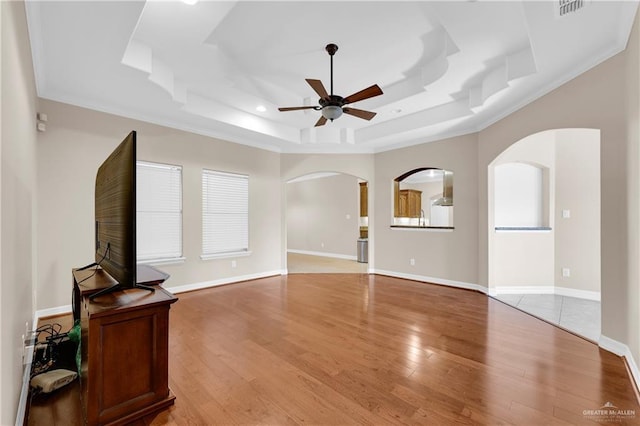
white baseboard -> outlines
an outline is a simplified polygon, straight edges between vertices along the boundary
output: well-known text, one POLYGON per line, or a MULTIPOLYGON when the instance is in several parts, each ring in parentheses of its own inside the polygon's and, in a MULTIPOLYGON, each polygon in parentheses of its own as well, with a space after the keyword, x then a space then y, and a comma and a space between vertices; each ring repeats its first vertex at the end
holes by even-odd
POLYGON ((619 356, 624 357, 626 361, 631 374, 631 380, 635 383, 636 389, 640 389, 640 371, 632 353, 629 347, 625 344, 605 336, 601 334, 598 345, 602 348, 619 356))
POLYGON ((47 317, 61 315, 73 312, 72 311, 72 305, 64 305, 57 307, 44 309, 36 311, 34 318, 34 330, 37 326, 37 323, 39 319, 47 317))
POLYGON ((351 255, 340 254, 323 252, 313 251, 300 250, 292 249, 287 249, 287 253, 291 253, 307 255, 318 256, 334 258, 350 260, 357 260, 357 256, 351 255))
POLYGON ((217 286, 229 284, 273 276, 286 274, 286 270, 277 270, 273 271, 270 271, 240 276, 236 276, 214 280, 190 284, 182 285, 171 287, 165 287, 165 289, 175 294, 190 291, 208 288, 217 286))
POLYGON ((601 300, 600 292, 581 290, 563 287, 553 286, 497 286, 489 289, 489 294, 493 296, 511 294, 554 294, 564 296, 597 301, 601 300))
POLYGON ((370 269, 368 273, 371 273, 406 279, 428 283, 430 283, 477 291, 486 294, 487 290, 485 287, 477 284, 451 280, 405 273, 384 270, 376 269, 370 269))

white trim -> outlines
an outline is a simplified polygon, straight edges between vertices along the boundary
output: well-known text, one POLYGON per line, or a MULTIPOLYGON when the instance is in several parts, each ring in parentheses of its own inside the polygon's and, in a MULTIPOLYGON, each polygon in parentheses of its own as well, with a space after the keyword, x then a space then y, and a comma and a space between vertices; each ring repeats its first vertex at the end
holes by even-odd
POLYGON ((44 309, 36 311, 34 315, 34 331, 37 327, 37 322, 42 318, 60 315, 70 313, 72 312, 72 305, 64 305, 56 307, 44 309))
POLYGON ((22 385, 16 417, 15 426, 23 426, 25 423, 25 418, 28 394, 30 382, 30 377, 31 363, 33 355, 33 346, 31 346, 29 350, 27 355, 29 359, 28 363, 23 363, 23 374, 22 385))
POLYGON ((227 258, 246 257, 251 255, 253 253, 250 251, 240 251, 236 252, 217 253, 209 254, 201 254, 200 256, 201 260, 223 259, 227 258))
POLYGON ((496 296, 510 294, 552 294, 583 299, 595 301, 601 301, 601 296, 600 292, 575 289, 555 286, 497 286, 489 289, 489 294, 492 296, 496 296))
MULTIPOLYGON (((26 347, 23 346, 23 373, 22 384, 16 416, 15 426, 23 426, 25 422, 26 409, 30 383, 31 363, 32 364, 35 345, 31 345, 26 347)), ((37 312, 34 311, 31 331, 35 331, 37 328, 38 317, 37 312)))
POLYGON ((353 255, 349 255, 333 253, 313 251, 301 250, 291 249, 287 249, 287 253, 291 253, 307 255, 327 257, 334 258, 350 260, 357 260, 357 256, 353 255))
POLYGON ((236 276, 209 281, 202 282, 171 287, 165 287, 166 290, 174 294, 191 291, 209 288, 217 286, 252 280, 285 274, 287 272, 279 269, 274 271, 268 271, 259 273, 240 276, 236 276))
POLYGON ((377 274, 423 282, 428 283, 443 285, 451 287, 459 288, 477 291, 482 293, 487 294, 487 288, 478 284, 452 280, 424 276, 377 269, 370 269, 369 273, 377 274))
POLYGON ((630 379, 634 382, 637 389, 640 389, 640 371, 629 347, 625 344, 605 336, 601 334, 598 345, 602 348, 617 355, 625 358, 630 371, 630 379))

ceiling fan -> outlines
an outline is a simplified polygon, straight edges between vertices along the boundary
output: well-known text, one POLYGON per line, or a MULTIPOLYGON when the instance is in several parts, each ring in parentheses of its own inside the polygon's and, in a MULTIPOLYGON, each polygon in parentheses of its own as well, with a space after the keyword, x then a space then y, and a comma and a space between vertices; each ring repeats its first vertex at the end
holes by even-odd
POLYGON ((307 82, 320 97, 318 106, 284 107, 278 108, 281 112, 290 111, 312 109, 317 111, 320 110, 322 115, 315 125, 315 127, 321 126, 325 124, 327 120, 333 120, 339 118, 343 113, 367 120, 371 120, 377 113, 343 106, 359 101, 384 94, 379 86, 375 84, 369 87, 344 98, 333 94, 333 57, 339 47, 336 44, 330 43, 325 48, 330 56, 331 76, 331 94, 327 93, 326 89, 320 80, 306 79, 307 82))

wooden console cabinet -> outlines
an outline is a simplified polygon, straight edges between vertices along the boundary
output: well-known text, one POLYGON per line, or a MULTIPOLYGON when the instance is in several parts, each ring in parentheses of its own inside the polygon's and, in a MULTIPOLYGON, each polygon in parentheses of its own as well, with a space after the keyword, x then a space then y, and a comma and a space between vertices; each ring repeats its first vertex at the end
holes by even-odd
POLYGON ((114 281, 105 271, 92 269, 80 271, 73 269, 74 297, 74 310, 79 309, 82 335, 81 342, 81 396, 86 425, 122 425, 144 416, 172 405, 175 399, 168 388, 168 341, 170 305, 178 300, 175 296, 158 285, 153 292, 141 289, 127 289, 103 295, 90 301, 89 296, 99 290, 112 285, 114 281))

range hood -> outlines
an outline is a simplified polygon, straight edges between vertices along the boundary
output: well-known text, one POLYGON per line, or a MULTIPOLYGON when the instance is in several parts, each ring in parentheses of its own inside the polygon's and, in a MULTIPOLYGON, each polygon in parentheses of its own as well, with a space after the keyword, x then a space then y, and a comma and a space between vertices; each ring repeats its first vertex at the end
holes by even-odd
POLYGON ((446 207, 453 206, 453 172, 451 171, 443 170, 443 196, 434 201, 433 205, 446 207))

